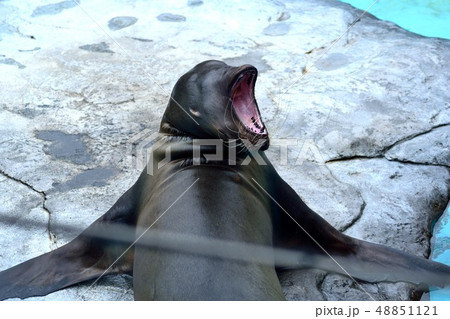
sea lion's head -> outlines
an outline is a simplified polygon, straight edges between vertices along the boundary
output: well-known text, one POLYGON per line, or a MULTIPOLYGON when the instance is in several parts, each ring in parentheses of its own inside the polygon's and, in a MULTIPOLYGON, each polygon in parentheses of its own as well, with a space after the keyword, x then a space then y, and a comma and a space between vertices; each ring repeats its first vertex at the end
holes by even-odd
POLYGON ((254 89, 257 76, 257 69, 249 64, 238 67, 229 66, 223 62, 211 60, 200 63, 180 78, 174 87, 166 110, 161 123, 161 132, 177 135, 184 135, 196 138, 217 138, 225 140, 240 140, 248 147, 261 150, 267 149, 269 145, 269 139, 268 132, 261 118, 259 110, 254 94, 254 89))

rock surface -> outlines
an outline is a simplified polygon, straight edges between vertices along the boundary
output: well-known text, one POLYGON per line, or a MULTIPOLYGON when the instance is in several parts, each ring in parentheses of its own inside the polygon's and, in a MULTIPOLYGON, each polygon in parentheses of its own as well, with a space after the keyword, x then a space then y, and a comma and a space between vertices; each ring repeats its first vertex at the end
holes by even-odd
MULTIPOLYGON (((313 209, 347 234, 428 257, 430 247, 430 224, 444 209, 449 200, 450 180, 449 138, 450 126, 450 41, 426 38, 407 32, 388 22, 384 22, 340 2, 323 0, 273 1, 262 2, 252 0, 244 2, 200 1, 167 1, 149 4, 145 1, 82 1, 79 6, 69 1, 32 5, 26 2, 0 2, 0 10, 7 19, 0 22, 0 64, 2 95, 0 102, 0 217, 13 217, 15 222, 0 226, 0 270, 65 244, 77 234, 59 225, 70 225, 82 230, 103 213, 130 187, 140 173, 132 154, 140 154, 136 148, 157 130, 171 90, 177 78, 200 61, 217 58, 235 65, 247 63, 255 65, 260 70, 256 95, 264 119, 273 138, 273 145, 267 153, 281 174, 313 209)), ((311 270, 300 270, 282 274, 281 279, 287 298, 293 300, 406 300, 420 297, 408 283, 357 284, 344 277, 311 270)), ((133 298, 131 277, 127 276, 105 277, 91 288, 89 282, 33 300, 129 300, 133 298)))
POLYGON ((122 29, 130 26, 136 23, 137 22, 137 18, 133 17, 122 16, 116 17, 115 17, 108 21, 108 28, 114 31, 122 29))

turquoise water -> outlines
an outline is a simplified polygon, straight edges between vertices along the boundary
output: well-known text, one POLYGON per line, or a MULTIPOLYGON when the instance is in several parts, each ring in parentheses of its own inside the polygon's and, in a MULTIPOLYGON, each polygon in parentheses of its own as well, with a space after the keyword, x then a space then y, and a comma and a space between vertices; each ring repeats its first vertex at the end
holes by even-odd
MULTIPOLYGON (((378 0, 368 11, 379 19, 386 20, 393 22, 405 29, 415 33, 430 37, 437 37, 450 39, 450 0, 378 0)), ((433 230, 434 243, 431 259, 450 265, 450 202, 444 213, 435 226, 433 230)), ((442 289, 430 292, 430 299, 434 301, 443 300, 450 300, 450 286, 446 289, 442 289)), ((354 6, 364 11, 371 6, 374 0, 340 0, 354 6)))
MULTIPOLYGON (((434 243, 433 244, 433 250, 431 255, 431 259, 445 264, 450 265, 450 203, 449 203, 444 213, 436 224, 433 230, 434 243)), ((446 289, 442 289, 430 292, 430 300, 436 301, 441 300, 450 300, 450 289, 449 287, 446 289)))
MULTIPOLYGON (((431 37, 437 37, 450 39, 450 0, 379 0, 371 8, 369 12, 380 19, 391 21, 405 29, 418 34, 431 37)), ((365 10, 375 1, 373 0, 340 0, 360 9, 365 10)))

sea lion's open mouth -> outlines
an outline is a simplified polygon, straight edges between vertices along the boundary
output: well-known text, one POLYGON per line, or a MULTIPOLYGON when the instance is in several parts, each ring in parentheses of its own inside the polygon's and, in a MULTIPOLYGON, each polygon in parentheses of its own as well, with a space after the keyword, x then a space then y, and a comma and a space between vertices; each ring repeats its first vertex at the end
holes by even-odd
POLYGON ((230 96, 235 111, 240 121, 248 131, 256 135, 267 135, 267 131, 261 119, 256 101, 254 95, 254 88, 257 76, 257 71, 254 67, 248 66, 234 77, 231 89, 230 96))

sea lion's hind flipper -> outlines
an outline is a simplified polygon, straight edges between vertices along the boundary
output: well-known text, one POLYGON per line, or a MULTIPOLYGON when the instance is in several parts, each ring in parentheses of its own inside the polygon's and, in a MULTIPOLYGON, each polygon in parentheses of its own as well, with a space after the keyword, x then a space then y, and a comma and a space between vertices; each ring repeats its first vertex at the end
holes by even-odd
MULTIPOLYGON (((431 287, 444 287, 450 285, 450 267, 444 264, 436 262, 420 257, 392 248, 352 238, 350 240, 354 242, 357 248, 354 254, 350 254, 346 256, 336 256, 336 260, 344 270, 354 277, 365 281, 372 282, 386 281, 391 282, 407 282, 415 284, 419 290, 427 291, 431 287)), ((342 274, 343 271, 336 271, 342 274)))
POLYGON ((279 209, 275 209, 274 224, 274 244, 279 247, 302 251, 311 256, 299 262, 297 266, 307 268, 317 268, 345 275, 349 275, 355 278, 370 282, 378 282, 382 281, 395 282, 405 281, 415 284, 421 289, 427 289, 431 286, 441 287, 450 285, 450 267, 446 265, 432 261, 388 247, 352 238, 338 231, 306 205, 288 184, 280 178, 276 183, 274 198, 279 209))
POLYGON ((41 296, 84 281, 96 278, 105 273, 132 273, 134 250, 130 246, 130 235, 135 226, 136 196, 135 191, 136 185, 122 196, 109 211, 102 216, 76 238, 67 244, 55 250, 24 262, 9 269, 0 272, 0 300, 11 298, 25 298, 33 296, 41 296), (118 229, 125 230, 126 236, 115 239, 118 229))
MULTIPOLYGON (((75 240, 55 250, 32 259, 1 272, 0 273, 0 300, 11 298, 25 298, 33 296, 42 296, 61 289, 87 280, 96 278, 100 276, 107 270, 109 266, 107 261, 112 259, 101 247, 91 246, 88 245, 80 239, 75 240)), ((116 265, 107 271, 107 273, 128 272, 132 271, 132 255, 133 251, 129 251, 116 265)))

